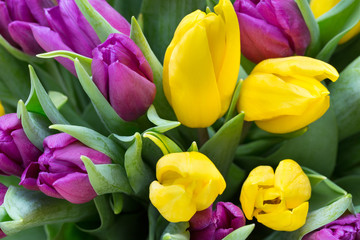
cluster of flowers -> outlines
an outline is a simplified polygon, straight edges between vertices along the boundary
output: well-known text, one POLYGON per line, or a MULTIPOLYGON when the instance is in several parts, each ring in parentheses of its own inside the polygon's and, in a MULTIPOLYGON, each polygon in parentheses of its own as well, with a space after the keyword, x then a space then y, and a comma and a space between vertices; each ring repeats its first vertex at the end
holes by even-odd
MULTIPOLYGON (((246 121, 255 123, 258 128, 273 134, 287 134, 303 129, 323 116, 330 107, 329 91, 321 81, 328 79, 334 83, 339 77, 337 70, 329 64, 320 60, 304 56, 312 37, 298 5, 292 0, 236 0, 234 4, 227 0, 220 0, 212 12, 195 11, 184 17, 178 26, 164 56, 163 70, 159 88, 155 81, 155 72, 148 57, 130 36, 130 24, 104 0, 89 0, 89 6, 103 18, 114 31, 104 39, 100 38, 74 0, 60 0, 56 3, 49 0, 0 0, 0 35, 14 48, 30 55, 59 50, 71 52, 91 62, 89 72, 95 85, 120 118, 126 122, 137 121, 146 113, 160 92, 164 94, 179 123, 189 128, 206 128, 211 126, 228 112, 231 105, 244 115, 246 121), (244 81, 238 79, 241 54, 256 65, 244 81), (242 84, 238 98, 234 98, 235 89, 242 84)), ((258 166, 249 173, 238 194, 242 209, 230 202, 214 202, 228 187, 222 172, 206 154, 197 151, 197 147, 188 152, 168 150, 156 163, 156 177, 148 187, 148 200, 169 223, 187 222, 191 239, 222 239, 246 224, 245 217, 250 221, 255 217, 258 222, 276 231, 294 231, 306 224, 312 192, 311 181, 296 160, 286 159, 280 160, 275 172, 271 166, 258 166)), ((19 185, 33 191, 40 191, 50 197, 64 199, 74 204, 87 203, 99 195, 94 188, 81 156, 86 156, 96 165, 113 163, 112 156, 92 148, 67 133, 52 134, 43 139, 43 148, 34 145, 16 113, 6 113, 0 108, 0 174, 20 177, 19 185)), ((342 217, 305 235, 303 239, 360 239, 360 214, 344 214, 342 217)), ((56 60, 76 76, 80 75, 71 59, 56 55, 56 60)), ((360 22, 341 39, 340 44, 348 41, 360 32, 360 22)), ((310 4, 316 18, 326 11, 318 1, 314 0, 310 4)), ((0 184, 0 206, 6 199, 7 187, 0 184)), ((164 144, 166 136, 162 134, 163 139, 153 142, 161 148, 164 144)), ((1 231, 0 238, 6 234, 1 231)))

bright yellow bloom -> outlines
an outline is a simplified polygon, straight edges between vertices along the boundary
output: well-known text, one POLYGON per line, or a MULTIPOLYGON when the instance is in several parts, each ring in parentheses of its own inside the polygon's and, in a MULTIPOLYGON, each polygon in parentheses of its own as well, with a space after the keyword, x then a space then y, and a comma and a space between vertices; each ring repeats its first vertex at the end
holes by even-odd
POLYGON ((308 178, 297 163, 289 159, 281 161, 275 171, 269 166, 259 166, 252 170, 242 186, 240 201, 246 218, 250 220, 254 217, 261 223, 268 227, 278 231, 293 231, 304 225, 308 210, 308 201, 311 195, 311 186, 308 178))
MULTIPOLYGON (((322 15, 327 12, 340 2, 342 0, 313 0, 310 2, 310 6, 313 13, 316 19, 322 15)), ((345 43, 359 33, 360 33, 360 20, 352 29, 343 36, 339 42, 339 44, 345 43)))
POLYGON ((230 104, 231 98, 236 84, 240 62, 240 41, 239 26, 236 14, 230 0, 220 0, 218 5, 214 6, 215 13, 212 12, 207 14, 199 10, 188 15, 181 21, 165 54, 163 74, 163 86, 166 97, 173 108, 179 121, 184 125, 195 128, 198 127, 207 127, 211 125, 226 112, 230 104))
POLYGON ((238 111, 245 111, 245 121, 254 121, 261 128, 269 132, 276 133, 288 133, 303 128, 321 117, 327 110, 330 104, 329 91, 319 82, 327 78, 333 81, 337 80, 339 75, 335 68, 325 62, 307 57, 297 56, 292 57, 272 59, 268 59, 261 62, 256 66, 248 77, 243 81, 238 104, 238 111))
POLYGON ((174 222, 189 221, 192 216, 198 211, 206 209, 215 201, 216 197, 224 191, 226 186, 225 180, 212 162, 204 155, 198 152, 182 152, 180 153, 173 153, 163 156, 158 162, 156 168, 156 176, 159 181, 153 181, 150 186, 150 199, 152 203, 159 211, 164 218, 170 222, 174 222))
POLYGON ((5 114, 5 110, 1 102, 0 103, 0 116, 6 115, 5 114))

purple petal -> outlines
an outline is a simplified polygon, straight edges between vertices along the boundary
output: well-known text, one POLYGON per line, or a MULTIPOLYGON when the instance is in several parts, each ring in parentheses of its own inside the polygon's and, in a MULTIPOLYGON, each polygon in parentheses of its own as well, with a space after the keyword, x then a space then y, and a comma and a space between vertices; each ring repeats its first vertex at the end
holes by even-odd
POLYGON ((34 22, 36 21, 30 11, 25 1, 17 0, 7 0, 6 2, 7 6, 11 19, 20 21, 29 22, 34 22))
POLYGON ((25 0, 26 3, 32 15, 41 26, 49 26, 45 13, 44 8, 49 8, 54 6, 54 3, 49 0, 25 0))
POLYGON ((217 224, 217 228, 231 228, 236 229, 241 227, 245 225, 245 218, 243 214, 243 213, 239 207, 230 202, 219 202, 217 205, 217 210, 216 208, 215 215, 218 220, 219 220, 217 224))
POLYGON ((9 113, 11 114, 6 114, 0 117, 0 130, 7 131, 11 131, 13 130, 22 128, 21 122, 19 118, 18 118, 16 113, 9 113))
MULTIPOLYGON (((2 205, 4 201, 4 198, 8 188, 4 185, 0 183, 0 205, 2 205)), ((0 236, 1 238, 1 234, 0 236)))
POLYGON ((33 162, 28 166, 22 174, 21 176, 21 180, 19 184, 20 185, 21 185, 28 189, 33 190, 39 190, 37 183, 37 179, 40 171, 39 166, 39 164, 35 162, 33 162))
POLYGON ((40 172, 37 180, 37 184, 39 188, 40 191, 49 196, 57 198, 63 198, 55 189, 53 186, 53 184, 54 182, 62 177, 63 177, 67 174, 55 174, 44 172, 40 172))
POLYGON ((12 132, 11 135, 13 139, 15 144, 19 150, 24 168, 25 168, 32 162, 36 162, 40 155, 41 155, 41 151, 34 146, 27 137, 23 129, 19 129, 12 132))
POLYGON ((0 35, 1 35, 12 45, 16 47, 17 47, 17 45, 13 40, 8 31, 8 26, 11 22, 12 21, 9 15, 5 2, 0 1, 0 35))
MULTIPOLYGON (((32 30, 32 26, 36 26, 38 24, 25 22, 17 21, 13 21, 15 22, 10 23, 8 27, 9 32, 13 40, 21 47, 24 52, 30 55, 35 55, 39 53, 44 52, 43 50, 37 42, 34 37, 32 30)), ((46 39, 49 40, 51 39, 46 39)))
POLYGON ((64 177, 57 180, 53 185, 56 190, 63 198, 72 203, 79 204, 87 202, 91 200, 97 196, 97 195, 90 183, 89 179, 87 174, 81 173, 71 173, 64 177))
POLYGON ((235 230, 236 229, 230 228, 226 228, 228 229, 216 229, 214 236, 215 236, 214 239, 216 240, 220 240, 222 239, 235 230))
POLYGON ((130 25, 124 17, 123 17, 114 9, 104 0, 89 0, 90 3, 95 9, 97 11, 116 29, 122 33, 123 33, 129 36, 130 34, 130 25))
POLYGON ((196 212, 194 216, 189 221, 191 231, 192 230, 201 230, 205 228, 211 223, 212 219, 212 204, 210 207, 202 211, 200 211, 196 212))
POLYGON ((154 84, 145 78, 136 73, 126 66, 118 62, 115 62, 109 66, 109 95, 110 103, 121 118, 127 121, 135 120, 136 119, 145 113, 148 108, 152 103, 155 97, 156 89, 154 84))
POLYGON ((214 223, 211 223, 208 227, 199 231, 190 231, 190 239, 193 240, 215 240, 215 232, 216 228, 214 223))
POLYGON ((108 83, 108 65, 103 61, 103 57, 101 52, 100 52, 98 48, 93 49, 93 60, 91 64, 92 73, 94 82, 100 91, 104 96, 107 100, 109 96, 108 90, 109 92, 108 83))
POLYGON ((21 176, 22 173, 24 169, 21 165, 21 164, 15 162, 7 157, 5 154, 1 153, 0 154, 0 168, 1 172, 5 173, 6 175, 10 175, 21 176))
POLYGON ((333 235, 331 230, 327 229, 322 229, 322 230, 309 234, 305 235, 303 238, 303 240, 338 240, 338 238, 334 236, 333 235))
POLYGON ((43 144, 45 149, 46 148, 51 148, 49 149, 57 148, 61 148, 65 147, 70 144, 78 140, 66 133, 59 133, 57 134, 51 135, 45 138, 43 144))

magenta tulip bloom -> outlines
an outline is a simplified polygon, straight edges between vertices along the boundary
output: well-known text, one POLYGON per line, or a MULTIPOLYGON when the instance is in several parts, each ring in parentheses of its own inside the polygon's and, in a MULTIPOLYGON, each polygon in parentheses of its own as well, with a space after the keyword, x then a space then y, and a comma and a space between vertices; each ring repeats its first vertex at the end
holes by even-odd
POLYGON ((111 34, 105 42, 94 49, 93 54, 92 68, 93 80, 101 92, 121 118, 127 121, 134 120, 143 115, 152 103, 155 97, 156 89, 153 79, 152 71, 149 64, 136 44, 127 36, 123 34, 111 34))
POLYGON ((22 127, 21 122, 17 117, 16 113, 10 113, 12 114, 7 114, 0 117, 0 174, 5 175, 14 175, 20 177, 25 169, 31 162, 35 162, 41 154, 41 151, 34 146, 27 137, 22 127))
POLYGON ((306 49, 310 42, 310 34, 306 24, 298 7, 294 0, 235 0, 234 7, 237 14, 240 26, 241 44, 241 50, 245 57, 254 62, 257 63, 265 59, 284 57, 295 55, 304 55, 306 49))
POLYGON ((307 234, 303 238, 303 240, 360 240, 360 215, 359 213, 355 215, 347 215, 340 218, 324 226, 319 229, 307 234))
POLYGON ((54 134, 44 139, 44 153, 39 157, 38 162, 30 164, 21 177, 20 185, 32 190, 39 190, 51 197, 67 199, 70 202, 78 204, 87 202, 93 199, 97 195, 90 183, 86 169, 80 157, 83 155, 88 157, 96 164, 107 164, 111 163, 111 159, 104 154, 88 147, 84 145, 76 139, 65 133, 54 134))
MULTIPOLYGON (((4 185, 0 183, 0 205, 2 205, 4 201, 4 198, 8 188, 4 185)), ((4 233, 0 228, 0 238, 2 238, 6 237, 6 233, 5 235, 4 233)))
POLYGON ((219 202, 216 206, 216 210, 212 212, 212 206, 202 211, 198 212, 193 216, 189 222, 191 227, 189 228, 191 240, 220 240, 222 239, 233 231, 245 225, 245 218, 240 208, 230 202, 219 202))

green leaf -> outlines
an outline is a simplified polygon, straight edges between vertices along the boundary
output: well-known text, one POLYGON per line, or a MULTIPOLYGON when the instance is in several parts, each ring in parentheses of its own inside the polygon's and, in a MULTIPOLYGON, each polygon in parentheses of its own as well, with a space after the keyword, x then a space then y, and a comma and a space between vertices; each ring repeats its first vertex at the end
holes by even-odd
POLYGON ((251 225, 246 225, 237 229, 226 236, 223 240, 245 240, 251 233, 255 227, 255 224, 249 224, 251 225))
POLYGON ((122 120, 109 103, 101 93, 84 68, 77 58, 75 60, 75 66, 76 70, 80 83, 87 94, 93 103, 96 110, 110 131, 111 132, 117 133, 121 135, 131 135, 135 133, 138 127, 133 123, 122 120))
POLYGON ((160 148, 164 155, 171 153, 182 152, 182 149, 174 142, 170 139, 164 135, 156 132, 148 131, 143 134, 144 139, 145 138, 148 138, 160 148))
POLYGON ((359 57, 349 65, 345 70, 340 73, 339 79, 335 82, 329 85, 329 89, 331 93, 331 98, 334 109, 336 114, 336 118, 339 131, 339 139, 342 140, 350 136, 360 132, 360 125, 358 124, 360 121, 360 57, 359 57))
POLYGON ((52 133, 48 128, 48 127, 51 123, 44 116, 34 113, 29 113, 26 109, 25 105, 22 100, 19 100, 17 112, 18 112, 18 116, 21 120, 22 126, 26 135, 30 141, 31 142, 40 150, 43 150, 43 140, 52 133))
POLYGON ((131 17, 133 16, 137 17, 139 15, 141 6, 142 0, 130 0, 132 1, 124 0, 108 0, 108 3, 114 7, 118 12, 130 22, 131 21, 131 17))
POLYGON ((310 8, 309 3, 307 0, 295 0, 301 12, 307 26, 309 30, 311 38, 311 41, 307 49, 306 55, 309 56, 315 56, 319 51, 321 46, 320 37, 320 32, 318 23, 317 23, 313 14, 310 8))
POLYGON ((47 234, 47 240, 67 240, 65 239, 78 240, 86 239, 89 240, 96 240, 96 238, 82 231, 73 223, 58 223, 56 224, 50 224, 45 226, 46 236, 47 234))
POLYGON ((89 1, 85 0, 75 0, 76 3, 82 13, 93 28, 101 41, 104 42, 111 33, 120 33, 119 31, 114 28, 106 21, 104 17, 95 10, 92 6, 89 1))
POLYGON ((360 143, 358 140, 360 136, 360 132, 356 134, 347 138, 339 143, 338 159, 342 161, 337 162, 335 174, 338 176, 345 176, 349 175, 355 170, 360 166, 360 143))
POLYGON ((360 181, 360 176, 358 175, 350 175, 352 176, 348 176, 335 180, 335 183, 346 190, 347 191, 352 195, 354 205, 360 205, 360 190, 358 186, 358 185, 360 181))
POLYGON ((122 212, 124 203, 123 196, 123 194, 119 193, 112 193, 112 200, 111 204, 114 214, 120 214, 122 212))
POLYGON ((190 232, 186 230, 189 228, 189 223, 187 222, 180 222, 178 223, 169 223, 167 227, 165 229, 161 237, 162 240, 189 240, 190 238, 190 232))
POLYGON ((154 106, 152 105, 151 105, 147 112, 147 116, 150 121, 157 126, 152 128, 151 128, 146 131, 152 131, 160 133, 163 133, 179 126, 181 123, 177 121, 171 121, 163 119, 159 117, 154 106))
POLYGON ((90 76, 91 72, 91 67, 92 59, 82 55, 78 54, 77 53, 64 50, 58 50, 56 51, 48 52, 40 54, 35 55, 40 58, 50 58, 63 57, 75 62, 75 59, 78 59, 79 61, 90 76))
POLYGON ((3 239, 7 240, 41 240, 46 239, 46 234, 43 227, 41 226, 42 227, 37 227, 25 230, 11 235, 3 239))
POLYGON ((91 202, 84 204, 72 204, 65 200, 49 197, 38 191, 32 191, 22 188, 10 186, 5 196, 4 202, 1 208, 5 210, 10 219, 0 221, 0 227, 4 232, 5 234, 10 235, 21 231, 30 228, 47 224, 63 222, 75 222, 86 218, 94 214, 95 210, 93 205, 91 202))
POLYGON ((155 178, 154 172, 143 162, 141 154, 142 150, 142 142, 141 135, 137 132, 134 136, 134 141, 132 145, 128 148, 125 154, 125 159, 124 164, 127 176, 128 176, 129 182, 136 195, 143 197, 144 199, 148 199, 149 185, 155 178))
POLYGON ((148 61, 153 73, 154 83, 156 87, 156 95, 153 104, 156 108, 160 116, 166 119, 176 119, 175 115, 166 98, 163 89, 162 80, 163 68, 161 64, 154 54, 138 23, 134 17, 131 20, 131 30, 130 37, 137 45, 140 48, 146 59, 148 61))
POLYGON ((68 124, 68 122, 61 114, 58 110, 41 84, 32 66, 30 65, 29 65, 31 84, 31 85, 36 93, 36 95, 41 106, 46 115, 52 123, 57 124, 55 123, 62 124, 68 124))
POLYGON ((57 109, 59 109, 68 101, 68 97, 63 94, 59 92, 53 91, 49 91, 49 93, 48 94, 51 100, 54 104, 57 109))
MULTIPOLYGON (((229 121, 230 119, 234 117, 235 109, 237 105, 238 100, 240 93, 241 88, 243 80, 239 78, 235 88, 231 102, 230 106, 226 115, 225 122, 229 121)), ((241 67, 240 69, 242 69, 241 67)), ((240 77, 240 74, 239 75, 240 77)))
POLYGON ((133 192, 126 175, 125 169, 121 165, 117 164, 99 164, 95 165, 89 158, 85 156, 81 156, 81 160, 84 162, 89 178, 91 184, 95 191, 98 195, 102 195, 108 193, 116 193, 120 192, 128 194, 132 194, 133 192))
POLYGON ((87 146, 103 153, 109 157, 115 162, 123 165, 125 151, 121 148, 114 142, 110 139, 89 128, 79 126, 67 125, 52 125, 48 128, 58 130, 66 133, 74 137, 87 146))
POLYGON ((198 152, 199 151, 198 148, 197 144, 194 140, 191 145, 187 151, 189 152, 194 151, 198 152))
POLYGON ((14 47, 9 43, 8 43, 4 37, 0 35, 0 45, 6 49, 9 53, 18 59, 29 63, 41 62, 41 60, 37 59, 34 57, 27 54, 26 54, 18 49, 14 47))
POLYGON ((165 50, 170 43, 176 28, 182 19, 188 14, 198 9, 205 10, 206 6, 206 1, 202 0, 174 0, 170 1, 166 0, 143 0, 143 4, 141 10, 143 18, 144 25, 143 27, 144 33, 150 44, 150 45, 154 50, 157 57, 162 61, 165 54, 165 50))
POLYGON ((218 197, 218 201, 227 201, 231 200, 235 195, 238 199, 242 184, 245 179, 246 175, 244 170, 237 166, 236 164, 232 163, 226 176, 225 175, 226 188, 223 194, 218 197))
POLYGON ((226 176, 228 170, 234 158, 235 152, 240 140, 244 118, 244 114, 240 113, 229 121, 224 124, 215 135, 211 138, 200 148, 200 152, 204 153, 206 155, 210 158, 221 173, 226 176))
POLYGON ((157 222, 158 216, 159 218, 159 213, 157 209, 151 204, 149 204, 148 211, 149 230, 149 236, 148 234, 149 239, 147 240, 155 240, 157 222))

